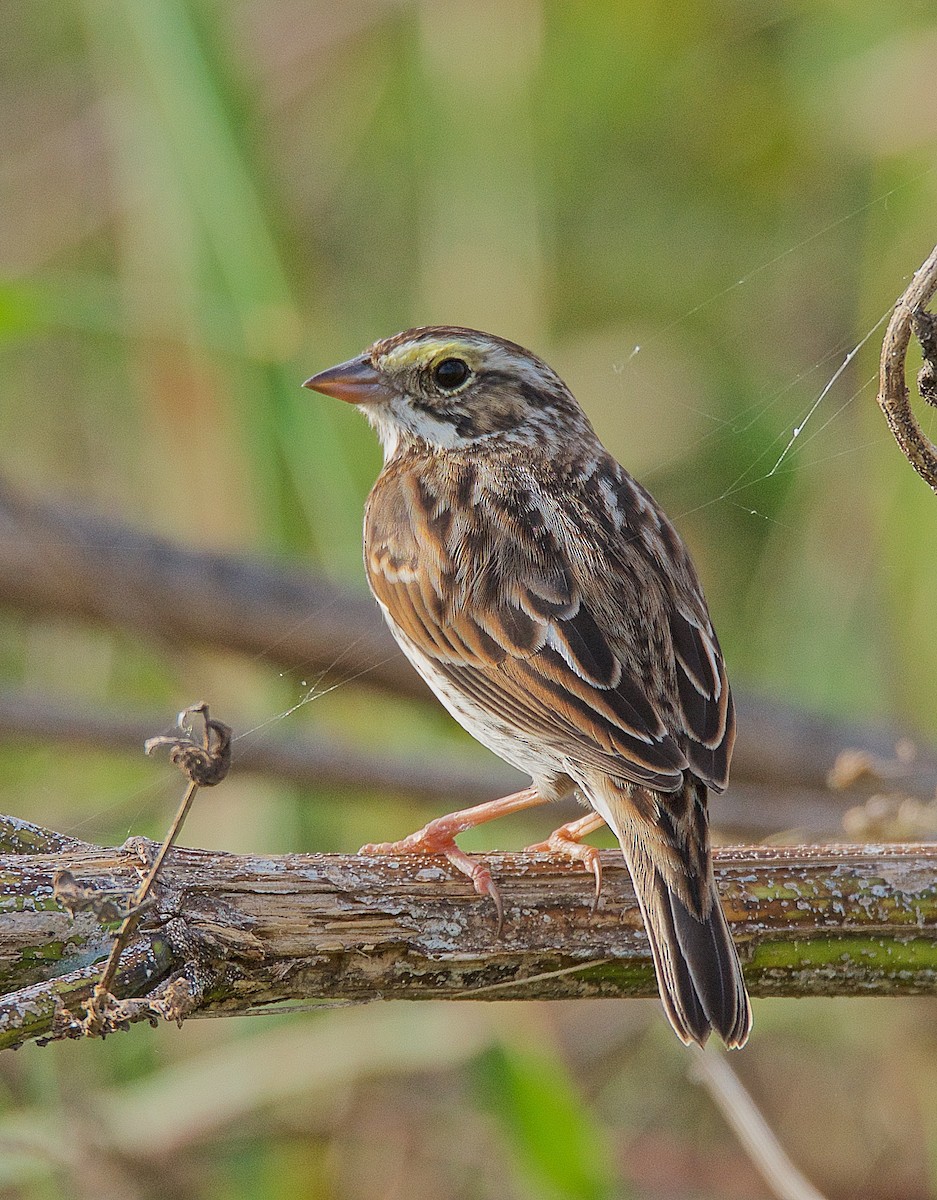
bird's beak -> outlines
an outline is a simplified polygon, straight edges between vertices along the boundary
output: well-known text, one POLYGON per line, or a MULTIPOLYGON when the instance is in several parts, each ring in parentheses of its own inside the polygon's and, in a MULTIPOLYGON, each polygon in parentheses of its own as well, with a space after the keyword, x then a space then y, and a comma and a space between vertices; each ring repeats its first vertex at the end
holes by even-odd
POLYGON ((379 399, 386 394, 386 383, 380 374, 373 366, 367 356, 362 355, 319 373, 304 382, 303 386, 329 396, 355 404, 366 404, 379 399))

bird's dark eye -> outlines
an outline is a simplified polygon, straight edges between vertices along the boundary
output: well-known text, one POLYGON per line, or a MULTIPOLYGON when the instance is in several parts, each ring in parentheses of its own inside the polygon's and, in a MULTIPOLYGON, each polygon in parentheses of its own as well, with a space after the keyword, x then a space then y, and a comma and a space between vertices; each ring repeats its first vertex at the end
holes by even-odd
POLYGON ((470 369, 467 363, 461 359, 453 357, 442 360, 433 368, 432 375, 434 384, 442 390, 451 391, 461 386, 467 379, 470 373, 470 369))

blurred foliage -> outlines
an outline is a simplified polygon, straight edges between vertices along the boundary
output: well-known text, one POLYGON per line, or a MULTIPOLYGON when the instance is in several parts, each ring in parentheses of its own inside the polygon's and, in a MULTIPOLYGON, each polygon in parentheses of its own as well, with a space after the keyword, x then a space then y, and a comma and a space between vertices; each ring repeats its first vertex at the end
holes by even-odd
POLYGON ((605 1200, 612 1195, 608 1152, 602 1132, 598 1130, 582 1096, 563 1069, 558 1055, 511 1044, 493 1044, 478 1061, 477 1068, 484 1102, 489 1106, 514 1142, 521 1171, 529 1177, 532 1194, 548 1197, 575 1198, 579 1200, 605 1200))
MULTIPOLYGON (((391 0, 24 0, 0 7, 0 371, 0 472, 34 493, 67 494, 184 540, 286 554, 363 588, 358 541, 362 501, 379 466, 378 446, 355 413, 299 390, 301 379, 391 332, 421 322, 463 322, 510 336, 543 354, 573 386, 611 449, 655 491, 692 543, 735 679, 825 710, 898 720, 912 732, 937 736, 934 499, 901 459, 874 404, 879 321, 934 241, 937 202, 936 13, 924 0, 566 0, 395 3, 391 0), (868 339, 826 395, 825 385, 868 334, 868 339)), ((278 1029, 247 1022, 132 1033, 101 1046, 34 1048, 0 1062, 0 1139, 26 1139, 0 1172, 0 1196, 385 1197, 767 1195, 703 1096, 685 1083, 685 1060, 652 1005, 554 1010, 492 1009, 490 1032, 434 1068, 411 1029, 410 1063, 363 1067, 314 1104, 299 1086, 187 1125, 158 1162, 147 1158, 146 1137, 114 1142, 114 1114, 130 1095, 150 1095, 155 1120, 216 1089, 219 1065, 236 1053, 251 1080, 278 1029), (54 1132, 29 1142, 18 1113, 54 1132), (187 1066, 191 1090, 167 1088, 187 1066)), ((937 1196, 931 1004, 760 1004, 753 1046, 736 1062, 796 1159, 832 1196, 937 1196)), ((174 710, 201 696, 241 729, 267 723, 306 691, 301 668, 284 675, 207 654, 172 660, 123 636, 0 613, 2 680, 90 705, 127 703, 174 710)), ((0 748, 3 809, 102 840, 162 830, 177 786, 157 767, 46 748, 0 748)), ((236 849, 343 849, 403 833, 424 817, 400 798, 310 794, 235 778, 196 806, 186 840, 236 849)), ((443 715, 413 713, 345 687, 299 709, 288 723, 431 754, 463 739, 443 715)), ((295 1046, 344 1028, 337 1013, 287 1024, 295 1046)), ((542 813, 492 838, 518 846, 545 833, 542 813)), ((446 1043, 457 1049, 475 1018, 453 1006, 446 1043)))

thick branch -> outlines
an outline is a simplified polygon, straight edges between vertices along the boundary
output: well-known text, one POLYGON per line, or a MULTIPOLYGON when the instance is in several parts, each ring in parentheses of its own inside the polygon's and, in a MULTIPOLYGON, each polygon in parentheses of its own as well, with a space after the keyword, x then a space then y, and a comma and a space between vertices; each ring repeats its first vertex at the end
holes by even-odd
MULTIPOLYGON (((114 992, 127 1000, 126 1020, 240 1013, 287 1000, 488 999, 651 996, 656 992, 646 941, 627 872, 617 852, 603 855, 604 895, 593 914, 590 878, 545 855, 491 855, 490 861, 505 899, 505 932, 496 938, 494 912, 444 860, 323 855, 243 856, 177 848, 166 862, 156 887, 157 905, 133 943, 114 992)), ((937 846, 838 846, 790 849, 738 848, 716 852, 717 875, 752 994, 786 996, 931 993, 937 986, 937 846)), ((76 845, 63 851, 60 837, 6 818, 0 841, 37 848, 48 838, 51 852, 6 854, 0 861, 0 970, 5 994, 0 1003, 0 1043, 5 1046, 70 1032, 55 1002, 77 1014, 107 951, 109 939, 89 912, 70 918, 52 898, 52 876, 66 866, 81 883, 130 892, 140 877, 142 849, 153 850, 139 838, 122 851, 76 845)))
POLYGON ((935 370, 934 319, 925 310, 937 290, 937 246, 915 274, 911 283, 898 302, 885 335, 881 357, 879 402, 900 448, 919 475, 937 493, 937 449, 923 432, 911 409, 908 389, 905 380, 905 362, 912 332, 916 322, 918 336, 925 354, 925 371, 921 373, 929 382, 920 381, 924 394, 933 403, 935 370))

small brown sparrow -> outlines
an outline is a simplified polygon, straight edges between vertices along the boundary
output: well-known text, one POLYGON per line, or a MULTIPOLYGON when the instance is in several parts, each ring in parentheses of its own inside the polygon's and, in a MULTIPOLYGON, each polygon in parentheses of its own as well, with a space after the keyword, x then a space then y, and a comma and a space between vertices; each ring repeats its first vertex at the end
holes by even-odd
POLYGON ((748 995, 714 881, 708 835, 707 790, 724 791, 735 734, 734 709, 720 649, 688 551, 655 500, 605 450, 569 389, 541 359, 508 340, 464 328, 425 326, 377 342, 359 357, 314 376, 304 386, 360 406, 381 439, 386 461, 366 505, 364 540, 368 581, 396 641, 448 711, 478 740, 533 779, 529 789, 440 819, 400 842, 364 847, 363 852, 441 852, 501 908, 488 868, 457 848, 454 835, 483 821, 578 791, 594 812, 556 831, 542 847, 566 853, 599 875, 597 852, 579 840, 606 821, 617 836, 632 877, 653 954, 662 1002, 680 1039, 703 1045, 714 1028, 730 1048, 744 1045, 752 1023, 748 995))

